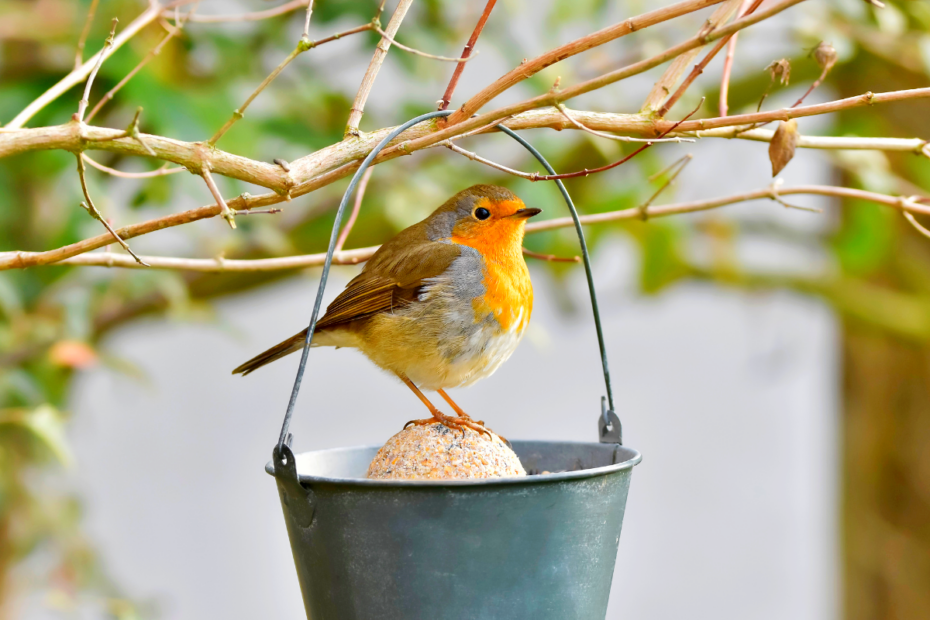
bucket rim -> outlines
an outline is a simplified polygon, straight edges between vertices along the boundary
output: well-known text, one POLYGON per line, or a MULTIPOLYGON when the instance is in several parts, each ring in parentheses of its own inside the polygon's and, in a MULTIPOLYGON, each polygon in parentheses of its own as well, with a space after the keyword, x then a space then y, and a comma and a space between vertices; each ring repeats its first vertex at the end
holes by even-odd
MULTIPOLYGON (((432 488, 453 487, 502 486, 523 485, 564 481, 597 477, 631 469, 642 461, 641 453, 627 446, 617 444, 617 447, 632 453, 630 458, 615 464, 587 469, 573 471, 528 475, 524 477, 506 477, 483 479, 441 480, 408 480, 318 476, 298 473, 299 482, 303 484, 316 484, 325 483, 346 486, 391 488, 396 487, 428 487, 432 488)), ((358 450, 381 449, 381 445, 361 445, 306 451, 295 455, 296 459, 305 454, 335 454, 358 450)), ((598 442, 517 440, 513 443, 530 444, 569 445, 585 445, 602 446, 606 445, 598 442)), ((274 477, 275 473, 273 460, 265 464, 265 472, 274 477)))

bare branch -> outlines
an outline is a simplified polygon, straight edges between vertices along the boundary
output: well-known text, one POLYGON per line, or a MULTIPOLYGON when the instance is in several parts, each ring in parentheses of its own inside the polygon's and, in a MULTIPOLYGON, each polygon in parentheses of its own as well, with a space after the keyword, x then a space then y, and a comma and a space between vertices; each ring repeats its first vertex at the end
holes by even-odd
MULTIPOLYGON (((466 59, 470 57, 475 44, 481 33, 496 3, 496 0, 488 0, 484 9, 469 39, 466 44, 462 54, 462 58, 466 59)), ((438 109, 441 110, 446 110, 450 104, 452 96, 464 69, 464 64, 459 64, 456 67, 442 98, 440 99, 438 109)))
POLYGON ((193 15, 193 11, 186 14, 184 20, 179 20, 176 26, 169 29, 165 37, 151 50, 142 58, 138 64, 109 91, 103 96, 91 110, 87 117, 86 122, 90 122, 105 104, 113 99, 116 93, 145 66, 160 53, 165 44, 175 36, 179 34, 184 25, 193 15))
POLYGON ((152 2, 146 10, 115 38, 112 45, 107 49, 100 52, 89 59, 77 69, 71 72, 30 104, 5 126, 8 130, 20 128, 34 115, 69 89, 85 80, 101 55, 105 58, 113 53, 146 26, 158 19, 162 6, 156 2, 152 2))
POLYGON ((903 215, 914 228, 921 234, 926 237, 930 238, 930 230, 929 230, 918 222, 911 213, 907 211, 903 211, 903 215))
POLYGON ((216 202, 220 207, 220 214, 228 223, 232 229, 236 229, 236 225, 233 212, 225 201, 214 180, 207 166, 201 169, 201 174, 216 202))
MULTIPOLYGON (((710 33, 694 37, 655 56, 556 92, 552 91, 524 101, 503 107, 475 118, 469 118, 452 126, 451 119, 461 113, 462 109, 450 116, 449 126, 426 137, 410 142, 410 146, 416 146, 417 149, 426 147, 491 121, 518 114, 539 107, 554 105, 646 71, 682 54, 687 51, 719 39, 771 17, 805 0, 782 0, 774 3, 766 9, 735 21, 710 33)), ((660 125, 662 121, 654 121, 656 125, 660 125)))
POLYGON ((77 160, 77 168, 81 186, 86 202, 80 205, 95 219, 101 222, 110 234, 132 257, 139 265, 147 267, 150 266, 141 259, 133 252, 129 246, 114 230, 106 219, 104 219, 90 197, 86 181, 84 161, 80 153, 76 154, 77 160))
MULTIPOLYGON (((656 113, 658 117, 664 117, 668 112, 703 71, 711 61, 729 41, 731 37, 735 37, 739 32, 736 32, 731 35, 720 39, 699 64, 695 66, 693 70, 677 89, 659 109, 656 113)), ((753 13, 763 1, 761 0, 755 0, 746 12, 746 15, 753 13)))
MULTIPOLYGON (((245 271, 251 272, 312 267, 322 265, 325 259, 325 253, 279 258, 249 260, 168 258, 164 257, 143 257, 153 268, 178 269, 206 272, 245 271)), ((930 215, 930 207, 920 204, 917 197, 898 197, 862 190, 832 186, 807 185, 780 189, 777 195, 820 195, 869 201, 911 213, 930 215)), ((57 261, 40 259, 36 256, 48 253, 7 252, 0 254, 0 270, 48 264, 98 266, 136 267, 135 263, 125 255, 105 253, 88 253, 57 261)), ((646 212, 649 219, 710 210, 748 201, 774 198, 772 187, 764 189, 708 200, 686 202, 648 208, 646 212)), ((640 209, 632 208, 619 211, 581 216, 582 225, 592 225, 616 221, 641 219, 640 209)), ((334 264, 356 264, 370 258, 379 247, 373 246, 351 250, 343 250, 334 256, 334 264)), ((575 226, 571 217, 565 217, 526 224, 526 234, 575 226)))
MULTIPOLYGON (((645 114, 654 114, 662 106, 662 102, 672 93, 672 89, 687 69, 690 64, 700 51, 701 45, 690 50, 686 50, 676 57, 650 91, 640 111, 645 114)), ((724 4, 717 8, 702 26, 697 35, 698 37, 711 32, 736 12, 742 0, 727 0, 724 4)))
POLYGON ((684 169, 693 160, 693 155, 687 154, 661 171, 651 176, 648 181, 652 181, 672 171, 670 175, 665 181, 648 200, 639 206, 637 208, 643 221, 648 220, 648 208, 663 191, 670 186, 684 169))
MULTIPOLYGON (((240 107, 234 111, 232 116, 224 125, 207 143, 212 146, 239 120, 243 117, 247 108, 270 83, 299 55, 304 52, 329 42, 337 40, 345 36, 376 28, 372 23, 363 26, 351 29, 331 36, 316 42, 311 41, 305 34, 300 40, 295 48, 260 84, 240 107)), ((308 8, 306 25, 309 26, 309 18, 313 6, 312 1, 308 8)))
POLYGON ((86 163, 97 169, 110 175, 122 178, 139 179, 163 176, 185 171, 186 169, 182 167, 170 168, 166 168, 167 163, 157 170, 146 172, 139 172, 137 173, 120 171, 98 163, 82 152, 82 157, 86 163))
MULTIPOLYGON (((195 172, 208 163, 212 172, 272 189, 276 194, 263 197, 263 207, 285 200, 286 196, 296 197, 340 179, 353 172, 357 163, 393 128, 383 128, 356 138, 351 138, 322 149, 290 163, 290 173, 276 165, 252 160, 196 143, 190 143, 142 133, 145 141, 160 159, 178 164, 195 172)), ((742 138, 768 141, 772 133, 759 130, 738 135, 739 131, 755 122, 796 118, 838 111, 878 103, 930 97, 930 88, 874 94, 870 93, 824 104, 750 114, 683 122, 675 135, 690 137, 742 138)), ((60 149, 71 151, 104 150, 130 155, 147 155, 146 150, 119 130, 85 126, 82 130, 73 123, 50 127, 11 130, 0 128, 0 157, 33 150, 60 149)), ((422 123, 405 132, 375 160, 379 163, 432 146, 444 140, 479 131, 489 131, 498 121, 515 130, 542 127, 578 129, 555 107, 527 111, 508 117, 509 107, 440 130, 436 121, 422 123)), ((649 119, 643 116, 576 111, 570 111, 573 117, 587 127, 596 130, 644 136, 657 136, 675 124, 670 121, 649 119)), ((917 139, 802 137, 798 145, 807 148, 871 149, 921 152, 928 142, 917 139)))
MULTIPOLYGON (((192 16, 190 21, 200 23, 219 23, 236 22, 259 21, 288 13, 299 9, 308 6, 308 0, 293 0, 284 4, 274 8, 250 13, 230 15, 200 15, 192 16)), ((173 16, 173 11, 165 11, 161 15, 169 18, 173 16)))
MULTIPOLYGON (((496 169, 533 181, 545 181, 571 178, 584 177, 618 167, 653 145, 653 141, 647 141, 632 153, 613 163, 593 169, 585 169, 571 173, 542 175, 538 173, 528 173, 514 170, 481 157, 454 145, 450 139, 441 144, 473 160, 490 166, 496 169)), ((658 141, 676 128, 688 118, 697 112, 704 103, 703 97, 700 104, 687 116, 660 135, 658 141)))
POLYGON ((522 252, 524 256, 549 262, 565 262, 576 263, 581 262, 581 256, 561 257, 555 255, 539 253, 535 252, 523 247, 522 252))
POLYGON ((77 44, 74 67, 74 70, 79 69, 83 62, 83 53, 88 35, 93 22, 94 16, 100 0, 92 0, 88 12, 82 31, 77 44))
MULTIPOLYGON (((366 101, 385 57, 390 47, 390 41, 383 35, 378 44, 363 78, 351 108, 345 132, 346 137, 359 135, 359 124, 363 115, 366 101)), ((388 37, 395 36, 413 0, 400 0, 397 7, 388 24, 386 31, 388 37)))
POLYGON ((629 19, 563 45, 522 64, 483 89, 469 100, 448 118, 448 123, 452 125, 464 122, 490 101, 503 92, 547 67, 560 61, 634 32, 654 25, 719 3, 724 0, 687 0, 674 5, 657 9, 629 19))
POLYGON ((569 112, 566 106, 560 103, 556 106, 559 110, 575 127, 593 135, 621 142, 647 142, 651 143, 664 142, 674 142, 678 143, 685 142, 693 142, 694 140, 685 139, 680 137, 668 138, 635 138, 627 136, 622 136, 600 132, 589 128, 577 121, 569 112))
POLYGON ((473 58, 475 56, 465 57, 458 57, 456 58, 430 54, 402 44, 395 40, 379 27, 375 25, 371 28, 389 42, 400 49, 419 56, 432 59, 449 62, 464 63, 473 58))
MULTIPOLYGON (((723 117, 727 116, 728 110, 728 95, 729 85, 738 37, 740 33, 734 33, 727 43, 727 51, 724 63, 719 94, 719 116, 723 117)), ((737 18, 741 17, 746 13, 750 0, 742 0, 740 7, 737 13, 737 18)))
MULTIPOLYGON (((869 92, 856 96, 825 103, 795 108, 784 108, 779 110, 691 121, 683 124, 680 129, 681 133, 701 131, 721 127, 731 127, 741 125, 750 125, 757 123, 819 115, 852 108, 909 99, 930 97, 930 87, 924 88, 895 91, 884 93, 873 93, 869 92)), ((662 122, 657 124, 662 127, 662 122)))
POLYGON ((119 19, 113 18, 110 34, 106 40, 102 50, 97 56, 97 61, 90 73, 86 82, 82 98, 79 103, 78 110, 72 119, 82 124, 84 120, 84 115, 89 104, 89 96, 91 88, 97 73, 102 64, 107 52, 113 45, 117 26, 119 19))
POLYGON ((365 172, 360 180, 357 188, 353 208, 348 220, 344 226, 336 243, 335 250, 337 252, 341 251, 357 219, 368 183, 375 168, 370 166, 365 172))
POLYGON ((306 2, 307 6, 304 27, 303 31, 302 38, 309 40, 309 29, 313 8, 313 0, 301 0, 306 2))

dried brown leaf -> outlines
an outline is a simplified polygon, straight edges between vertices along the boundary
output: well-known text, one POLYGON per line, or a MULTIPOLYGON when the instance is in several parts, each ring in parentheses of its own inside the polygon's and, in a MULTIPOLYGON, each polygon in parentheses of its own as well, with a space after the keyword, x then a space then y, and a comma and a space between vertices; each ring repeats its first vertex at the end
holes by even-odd
POLYGON ((777 175, 790 162, 794 155, 800 135, 797 126, 797 122, 793 119, 780 123, 772 138, 769 148, 769 157, 772 164, 772 173, 773 177, 777 175))
POLYGON ((791 67, 788 59, 784 58, 773 62, 765 68, 770 74, 772 83, 779 81, 782 85, 786 85, 789 83, 791 67))

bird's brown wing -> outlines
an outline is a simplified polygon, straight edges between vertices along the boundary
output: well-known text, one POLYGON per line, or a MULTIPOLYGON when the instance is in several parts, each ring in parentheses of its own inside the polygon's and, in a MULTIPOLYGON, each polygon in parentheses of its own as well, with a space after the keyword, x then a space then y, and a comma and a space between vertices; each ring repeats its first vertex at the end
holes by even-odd
POLYGON ((461 250, 457 245, 428 241, 419 243, 397 244, 392 249, 384 245, 372 258, 364 271, 349 283, 344 291, 328 306, 325 315, 317 322, 317 329, 323 329, 361 319, 397 308, 398 303, 415 303, 417 290, 425 279, 441 275, 459 255, 461 250))
MULTIPOLYGON (((401 232, 378 250, 367 263, 363 272, 351 281, 343 292, 329 305, 325 314, 317 323, 317 330, 346 324, 397 308, 401 304, 416 303, 418 289, 425 279, 440 276, 460 254, 460 246, 426 240, 422 222, 401 232)), ((246 375, 257 369, 303 348, 306 336, 305 330, 260 354, 236 368, 233 373, 246 375)))

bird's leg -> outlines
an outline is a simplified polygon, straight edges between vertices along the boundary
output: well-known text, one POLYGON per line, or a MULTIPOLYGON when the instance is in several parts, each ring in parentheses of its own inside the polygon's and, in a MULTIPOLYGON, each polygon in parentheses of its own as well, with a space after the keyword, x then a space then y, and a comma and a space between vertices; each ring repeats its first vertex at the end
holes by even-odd
MULTIPOLYGON (((454 410, 458 415, 460 420, 468 421, 472 422, 480 427, 480 432, 493 431, 485 426, 485 422, 483 420, 473 421, 471 417, 458 406, 444 390, 440 388, 437 391, 441 396, 454 410)), ((499 438, 509 445, 508 440, 502 436, 498 435, 499 438)), ((479 430, 472 426, 468 426, 474 430, 479 430)))
POLYGON ((446 415, 439 411, 412 382, 404 375, 397 373, 398 377, 411 389, 428 409, 433 417, 429 419, 411 420, 404 425, 404 428, 411 425, 427 425, 435 423, 439 423, 455 430, 461 430, 464 438, 465 434, 465 426, 477 432, 487 434, 490 438, 490 433, 482 427, 475 424, 470 418, 466 419, 461 417, 455 418, 446 415))
MULTIPOLYGON (((444 390, 440 388, 437 392, 453 409, 458 415, 460 417, 467 420, 472 420, 472 418, 458 406, 444 390)), ((484 421, 476 421, 477 424, 484 426, 484 421)))

